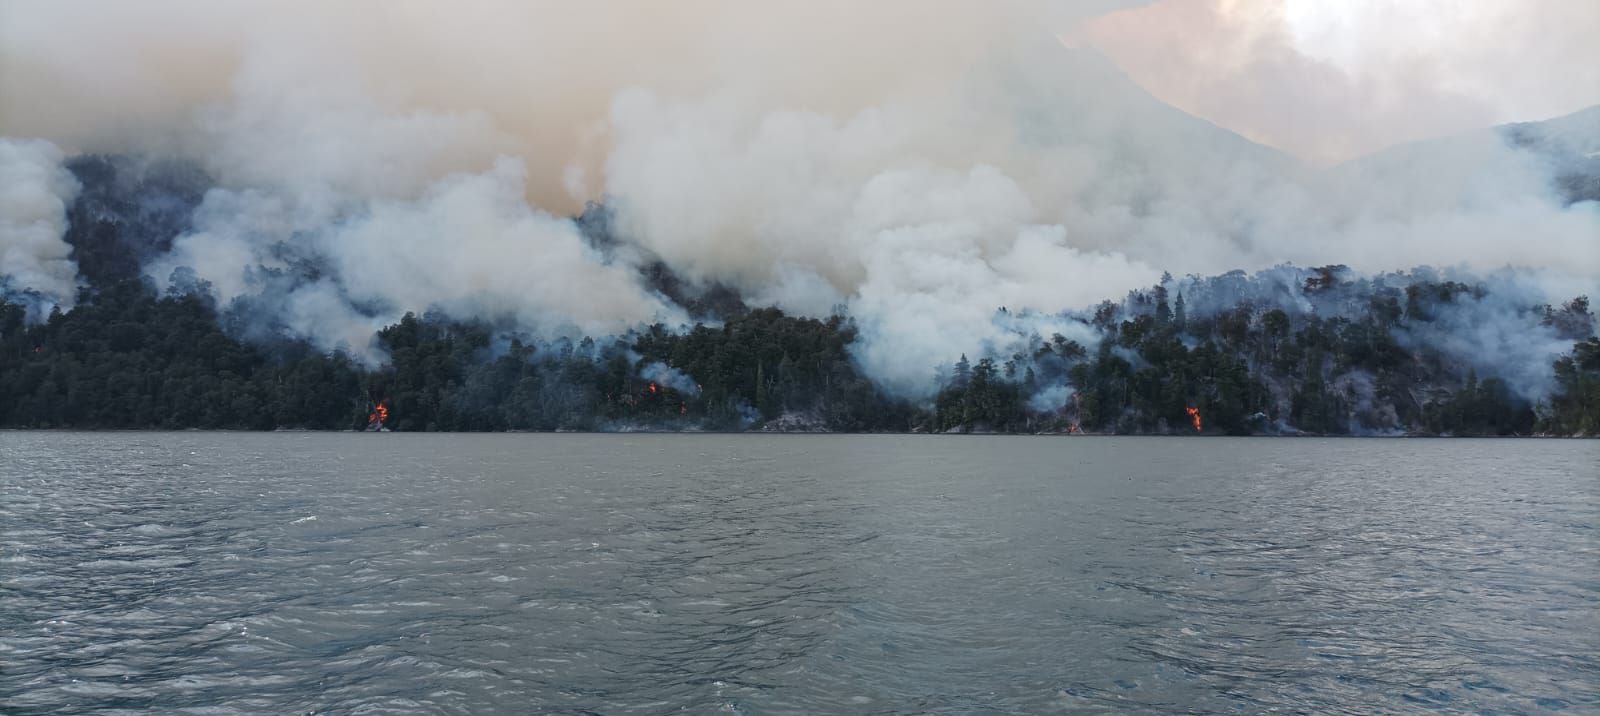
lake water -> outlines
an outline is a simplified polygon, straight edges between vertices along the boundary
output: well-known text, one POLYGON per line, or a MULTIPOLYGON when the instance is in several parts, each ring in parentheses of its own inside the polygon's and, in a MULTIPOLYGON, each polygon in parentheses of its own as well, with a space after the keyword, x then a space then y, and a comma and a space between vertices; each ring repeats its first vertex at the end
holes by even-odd
POLYGON ((1600 697, 1600 441, 683 435, 127 434, 0 433, 0 713, 21 714, 109 710, 212 713, 775 713, 1318 712, 1596 712, 1600 697))

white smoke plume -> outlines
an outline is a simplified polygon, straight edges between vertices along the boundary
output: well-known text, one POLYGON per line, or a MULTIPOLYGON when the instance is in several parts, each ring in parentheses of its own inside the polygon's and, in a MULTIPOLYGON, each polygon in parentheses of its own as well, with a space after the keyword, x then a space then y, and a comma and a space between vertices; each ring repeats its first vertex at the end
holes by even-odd
POLYGON ((74 305, 77 289, 77 267, 71 257, 71 247, 63 239, 67 224, 66 210, 79 189, 78 182, 62 167, 62 152, 51 143, 40 140, 16 140, 0 137, 0 296, 20 300, 36 319, 56 306, 66 311, 74 305))
POLYGON ((170 253, 146 267, 149 276, 167 285, 186 267, 211 284, 215 295, 223 304, 262 293, 274 294, 265 309, 276 312, 284 333, 375 361, 369 342, 375 331, 409 311, 434 311, 453 318, 541 328, 546 333, 613 334, 650 321, 682 322, 680 313, 643 289, 633 268, 604 262, 584 241, 572 221, 540 212, 524 202, 523 163, 503 157, 486 173, 445 175, 414 200, 358 200, 337 193, 318 197, 336 206, 312 205, 250 191, 212 190, 196 214, 197 231, 178 238, 170 253), (308 262, 315 270, 300 276, 300 262, 308 262))
POLYGON ((1571 286, 1600 283, 1600 215, 1591 201, 1568 205, 1551 189, 1546 168, 1485 132, 1421 159, 1375 160, 1323 171, 1193 118, 1150 97, 1095 51, 1066 49, 1057 39, 1084 18, 1141 2, 847 0, 389 3, 380 14, 361 4, 159 2, 135 4, 70 0, 56 3, 0 2, 0 134, 46 137, 70 149, 180 155, 201 163, 220 182, 172 253, 145 268, 159 284, 207 280, 220 300, 250 305, 276 330, 371 358, 371 332, 406 310, 501 321, 543 333, 620 331, 641 322, 684 318, 642 284, 632 262, 649 255, 690 280, 731 285, 752 302, 817 315, 844 305, 863 329, 856 357, 874 379, 906 396, 933 390, 931 366, 1017 340, 995 309, 1041 323, 1019 332, 1049 334, 1046 316, 1155 281, 1162 271, 1208 273, 1294 263, 1343 263, 1374 272, 1418 264, 1542 267, 1571 286), (639 252, 602 256, 588 248, 567 216, 592 199, 608 203, 618 237, 639 252))

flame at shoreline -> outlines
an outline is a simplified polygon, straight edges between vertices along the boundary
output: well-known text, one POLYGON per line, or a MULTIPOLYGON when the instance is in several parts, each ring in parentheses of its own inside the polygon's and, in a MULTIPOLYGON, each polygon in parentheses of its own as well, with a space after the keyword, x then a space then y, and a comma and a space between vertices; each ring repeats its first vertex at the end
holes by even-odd
POLYGON ((1082 402, 1080 393, 1074 392, 1070 395, 1073 402, 1073 416, 1072 421, 1069 427, 1069 434, 1082 434, 1081 422, 1082 402))
POLYGON ((1190 416, 1194 429, 1197 433, 1203 431, 1203 421, 1198 407, 1186 407, 1186 413, 1190 416))
POLYGON ((369 429, 382 428, 386 422, 389 416, 389 409, 387 401, 380 401, 374 405, 373 409, 369 414, 369 421, 368 425, 369 429))

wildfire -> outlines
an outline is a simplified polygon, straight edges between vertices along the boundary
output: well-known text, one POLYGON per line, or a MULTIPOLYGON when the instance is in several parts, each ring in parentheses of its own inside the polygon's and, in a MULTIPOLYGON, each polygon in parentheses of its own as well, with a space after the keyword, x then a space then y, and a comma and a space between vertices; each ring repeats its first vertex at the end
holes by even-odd
POLYGON ((375 403, 373 410, 369 415, 369 429, 375 429, 382 428, 389 416, 389 408, 386 401, 375 403))
POLYGON ((657 394, 659 391, 658 385, 654 382, 650 382, 648 387, 648 391, 652 394, 657 394))
POLYGON ((1203 421, 1199 409, 1196 407, 1186 407, 1186 413, 1190 416, 1194 428, 1196 432, 1203 432, 1203 421))

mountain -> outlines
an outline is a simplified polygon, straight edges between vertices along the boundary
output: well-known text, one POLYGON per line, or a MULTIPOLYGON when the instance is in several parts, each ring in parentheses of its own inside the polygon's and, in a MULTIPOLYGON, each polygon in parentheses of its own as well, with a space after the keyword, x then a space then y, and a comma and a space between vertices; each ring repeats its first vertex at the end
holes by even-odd
MULTIPOLYGON (((645 325, 621 334, 542 338, 528 327, 481 319, 409 313, 376 333, 374 365, 318 349, 299 334, 273 332, 234 305, 219 305, 196 277, 159 295, 140 270, 186 230, 212 181, 194 165, 89 155, 66 163, 82 189, 69 208, 68 242, 87 290, 77 307, 37 323, 22 304, 0 300, 0 427, 173 428, 359 428, 375 422, 398 430, 814 429, 840 431, 1212 433, 1245 434, 1594 434, 1600 431, 1600 351, 1588 299, 1566 291, 1552 299, 1514 271, 1482 276, 1429 269, 1365 276, 1338 265, 1169 278, 1083 312, 994 312, 998 337, 971 356, 940 338, 945 364, 913 366, 942 378, 931 402, 894 394, 865 369, 856 352, 870 322, 845 315, 806 318, 746 304, 747 297, 716 282, 691 283, 657 258, 629 259, 651 291, 697 322, 693 326, 645 325)), ((1046 159, 1070 162, 1075 181, 1043 181, 1065 210, 1156 216, 1178 204, 1237 219, 1239 241, 1284 250, 1299 229, 1336 227, 1341 218, 1391 210, 1404 221, 1423 206, 1454 218, 1460 208, 1531 204, 1560 214, 1551 191, 1568 207, 1600 197, 1600 109, 1401 146, 1323 171, 1157 101, 1095 52, 1048 45, 1025 54, 1031 65, 1006 56, 969 88, 973 107, 1014 119, 1015 141, 1046 159), (1252 225, 1285 184, 1316 201, 1275 211, 1279 223, 1252 225), (1337 207, 1314 218, 1303 210, 1337 207)), ((607 207, 594 205, 575 221, 588 248, 605 257, 634 256, 643 249, 613 235, 607 207)), ((1180 237, 1202 231, 1208 214, 1176 212, 1150 230, 1180 237)), ((1113 251, 1130 241, 1127 224, 1110 221, 1101 240, 1113 251)), ((323 268, 310 261, 275 270, 314 280, 323 268)), ((1460 257, 1454 243, 1430 245, 1428 259, 1460 257)), ((948 303, 936 306, 941 322, 954 311, 948 303)))
POLYGON ((1014 60, 1002 86, 1006 95, 1015 99, 1020 124, 1027 128, 1025 135, 1041 145, 1068 143, 1106 146, 1122 157, 1149 162, 1179 154, 1196 158, 1192 164, 1207 166, 1248 163, 1281 172, 1300 172, 1306 167, 1297 159, 1277 149, 1263 145, 1164 102, 1148 92, 1099 51, 1085 48, 1071 48, 1052 42, 1027 56, 1030 61, 1014 60))
POLYGON ((1373 177, 1411 177, 1420 183, 1447 184, 1463 192, 1474 188, 1489 195, 1506 194, 1526 184, 1550 188, 1567 205, 1585 201, 1600 201, 1600 104, 1566 115, 1546 120, 1502 125, 1450 136, 1402 144, 1328 169, 1328 175, 1337 180, 1371 181, 1373 177))
POLYGON ((1584 201, 1600 201, 1600 104, 1584 110, 1546 121, 1505 125, 1494 130, 1511 146, 1544 158, 1548 164, 1557 187, 1569 203, 1584 201))

